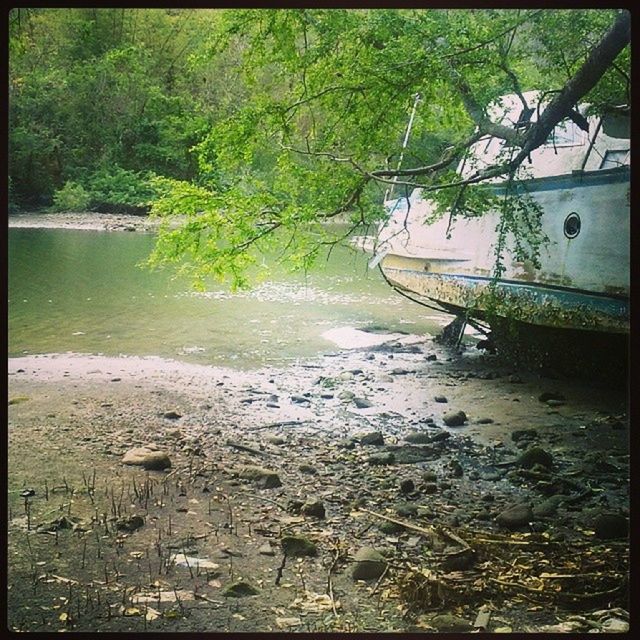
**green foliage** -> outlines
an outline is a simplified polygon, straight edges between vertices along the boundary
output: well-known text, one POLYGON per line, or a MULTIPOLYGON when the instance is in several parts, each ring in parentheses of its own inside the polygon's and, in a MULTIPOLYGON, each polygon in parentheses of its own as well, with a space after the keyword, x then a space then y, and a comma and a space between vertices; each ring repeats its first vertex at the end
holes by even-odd
POLYGON ((90 194, 86 191, 82 185, 68 180, 63 187, 54 193, 52 209, 58 211, 71 211, 75 212, 86 211, 89 205, 91 198, 90 194))
POLYGON ((114 206, 123 205, 127 207, 142 208, 149 208, 157 193, 153 186, 156 175, 152 172, 141 173, 123 169, 117 166, 101 169, 91 175, 85 183, 90 193, 91 202, 94 207, 114 206))
MULTIPOLYGON (((476 216, 497 207, 502 211, 501 237, 514 236, 515 253, 535 257, 542 240, 536 236, 537 213, 521 193, 500 201, 482 185, 460 186, 454 169, 475 127, 453 70, 463 79, 483 112, 504 94, 535 89, 557 93, 615 19, 615 10, 425 9, 257 9, 223 10, 141 9, 22 9, 10 29, 10 171, 15 202, 24 204, 65 190, 69 181, 83 185, 93 204, 142 207, 153 200, 153 213, 163 220, 151 264, 172 264, 198 278, 229 276, 236 287, 247 284, 247 269, 260 266, 260 251, 276 251, 291 268, 309 269, 323 247, 346 239, 330 232, 324 223, 343 216, 352 227, 377 223, 383 215, 382 198, 394 180, 373 173, 398 167, 402 155, 402 169, 436 164, 451 146, 453 162, 437 171, 401 176, 394 192, 409 194, 417 183, 439 204, 435 215, 476 216), (403 149, 403 138, 416 95, 420 95, 409 146, 403 149)), ((596 111, 628 100, 630 56, 626 50, 585 99, 596 111)))

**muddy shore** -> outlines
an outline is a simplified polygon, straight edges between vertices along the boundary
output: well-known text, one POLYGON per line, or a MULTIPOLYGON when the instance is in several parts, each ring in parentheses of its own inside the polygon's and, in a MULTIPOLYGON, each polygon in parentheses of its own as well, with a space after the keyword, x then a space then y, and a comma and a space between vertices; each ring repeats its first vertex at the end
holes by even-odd
POLYGON ((269 368, 248 372, 192 365, 158 359, 58 354, 9 359, 9 624, 15 630, 186 631, 364 631, 431 632, 471 630, 569 632, 623 630, 627 624, 629 453, 626 393, 562 379, 551 380, 504 368, 491 356, 470 348, 460 355, 428 339, 410 344, 401 340, 359 349, 346 349, 283 369, 269 368), (126 452, 144 444, 167 453, 171 468, 152 470, 122 464, 126 452))

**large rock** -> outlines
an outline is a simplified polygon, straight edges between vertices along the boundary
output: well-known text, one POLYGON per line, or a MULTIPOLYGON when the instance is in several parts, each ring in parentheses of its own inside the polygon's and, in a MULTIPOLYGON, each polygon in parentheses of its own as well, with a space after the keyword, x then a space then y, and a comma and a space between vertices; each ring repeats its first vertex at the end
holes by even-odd
POLYGON ((250 480, 256 483, 261 488, 269 489, 283 486, 277 473, 274 471, 257 466, 247 465, 241 469, 239 475, 241 478, 250 480))
POLYGON ((128 465, 141 466, 147 470, 162 470, 171 467, 171 461, 167 453, 158 449, 156 445, 151 444, 141 447, 133 448, 127 451, 123 456, 122 463, 128 465))
POLYGON ((432 442, 432 437, 429 433, 421 431, 412 431, 407 434, 404 438, 405 441, 414 444, 427 444, 432 442))
POLYGON ((355 434, 361 444, 366 445, 372 445, 379 446, 384 445, 384 437, 380 432, 377 431, 373 432, 355 434))
POLYGON ((372 548, 368 547, 364 547, 356 553, 352 570, 352 576, 354 580, 371 580, 378 579, 384 572, 387 566, 385 559, 379 552, 372 548))
POLYGON ((316 556, 318 552, 317 546, 311 541, 304 537, 288 535, 283 537, 281 540, 281 544, 283 551, 286 556, 297 557, 316 556))
POLYGON ((464 411, 460 411, 444 413, 443 420, 446 425, 451 427, 458 426, 462 426, 467 421, 467 417, 464 411))
POLYGON ((517 504, 509 507, 500 513, 496 518, 496 522, 501 526, 510 530, 515 530, 527 525, 527 524, 533 520, 533 512, 530 505, 524 504, 517 504))
POLYGON ((388 453, 379 453, 371 455, 367 459, 368 464, 376 466, 387 465, 391 465, 395 463, 395 457, 393 453, 386 452, 388 453))
POLYGON ((627 518, 619 514, 609 514, 605 513, 598 516, 595 521, 594 526, 596 537, 603 540, 623 538, 628 537, 629 525, 627 518))
POLYGON ((553 459, 550 453, 549 453, 540 447, 533 447, 528 449, 519 456, 517 460, 517 465, 521 467, 521 468, 530 469, 537 464, 541 465, 547 469, 553 467, 553 459))

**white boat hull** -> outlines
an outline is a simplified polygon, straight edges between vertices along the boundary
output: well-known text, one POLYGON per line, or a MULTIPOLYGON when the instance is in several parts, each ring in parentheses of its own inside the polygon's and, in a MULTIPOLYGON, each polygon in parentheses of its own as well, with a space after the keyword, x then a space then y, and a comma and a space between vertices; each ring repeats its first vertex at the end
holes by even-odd
POLYGON ((522 184, 542 208, 542 231, 549 238, 540 251, 540 268, 535 268, 530 261, 518 262, 508 249, 504 254, 504 270, 498 281, 493 278, 496 261, 495 249, 498 237, 499 214, 490 212, 478 218, 456 218, 451 225, 447 216, 431 224, 423 223, 432 211, 430 202, 422 199, 417 191, 409 199, 403 198, 387 203, 392 215, 379 234, 376 249, 382 271, 392 286, 407 294, 434 301, 447 310, 481 318, 495 315, 542 326, 616 333, 629 333, 629 216, 630 210, 629 167, 596 171, 578 172, 529 180, 522 184), (567 237, 565 224, 568 217, 579 217, 580 229, 574 237, 567 237))

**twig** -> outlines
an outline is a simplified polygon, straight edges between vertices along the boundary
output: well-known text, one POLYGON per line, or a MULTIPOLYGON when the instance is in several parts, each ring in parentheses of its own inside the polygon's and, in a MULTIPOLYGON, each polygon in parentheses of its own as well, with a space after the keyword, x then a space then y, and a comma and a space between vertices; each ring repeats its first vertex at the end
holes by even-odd
POLYGON ((390 566, 389 564, 386 564, 385 569, 376 583, 373 590, 370 595, 372 596, 375 594, 382 583, 387 574, 389 570, 390 566))

